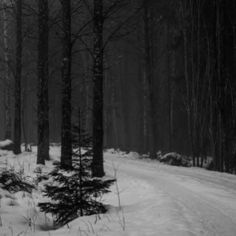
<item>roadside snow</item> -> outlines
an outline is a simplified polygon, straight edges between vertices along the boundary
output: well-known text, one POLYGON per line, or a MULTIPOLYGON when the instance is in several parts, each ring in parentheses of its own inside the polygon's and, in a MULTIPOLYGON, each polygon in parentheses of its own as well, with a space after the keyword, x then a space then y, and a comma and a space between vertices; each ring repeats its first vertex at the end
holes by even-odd
POLYGON ((7 139, 6 140, 0 141, 0 147, 5 147, 3 146, 9 145, 13 143, 11 140, 7 139))
MULTIPOLYGON (((139 160, 136 153, 126 154, 109 149, 105 154, 105 168, 108 175, 117 175, 118 183, 112 186, 112 192, 106 195, 103 200, 109 207, 108 214, 78 218, 63 228, 56 230, 52 230, 52 223, 51 216, 38 212, 37 202, 42 200, 41 187, 32 194, 19 193, 12 195, 0 188, 1 204, 0 213, 1 217, 0 224, 0 236, 20 235, 59 236, 65 235, 88 236, 166 236, 236 236, 236 176, 223 173, 212 172, 197 168, 189 168, 168 166, 152 160, 139 160)), ((8 168, 22 169, 34 182, 36 165, 36 148, 33 148, 33 153, 24 153, 16 157, 10 152, 0 150, 0 168, 8 168)), ((60 153, 60 147, 54 146, 50 148, 52 160, 58 160, 60 153)), ((51 161, 41 170, 46 173, 53 167, 51 161)))

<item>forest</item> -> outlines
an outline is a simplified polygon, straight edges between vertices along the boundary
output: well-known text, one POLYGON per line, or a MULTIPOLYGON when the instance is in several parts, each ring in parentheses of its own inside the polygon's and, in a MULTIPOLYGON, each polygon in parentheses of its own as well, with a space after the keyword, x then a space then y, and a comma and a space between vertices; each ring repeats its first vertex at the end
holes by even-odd
POLYGON ((112 148, 128 151, 135 151, 155 159, 158 151, 165 153, 175 151, 192 157, 193 165, 200 166, 208 156, 213 157, 213 169, 233 173, 236 167, 235 142, 236 138, 235 119, 235 44, 236 40, 235 25, 235 15, 236 5, 235 1, 223 0, 206 1, 202 0, 158 0, 112 0, 59 0, 1 0, 1 47, 0 52, 1 100, 0 131, 1 139, 9 139, 14 141, 14 154, 21 153, 21 143, 38 145, 38 162, 42 163, 49 158, 49 144, 61 142, 62 165, 70 167, 72 148, 72 129, 78 118, 78 111, 81 111, 84 129, 92 135, 95 166, 99 166, 96 175, 103 175, 102 164, 103 148, 112 148))
POLYGON ((164 235, 169 236, 202 236, 236 236, 236 125, 236 0, 35 0, 0 0, 0 236, 31 235, 144 236, 164 235))

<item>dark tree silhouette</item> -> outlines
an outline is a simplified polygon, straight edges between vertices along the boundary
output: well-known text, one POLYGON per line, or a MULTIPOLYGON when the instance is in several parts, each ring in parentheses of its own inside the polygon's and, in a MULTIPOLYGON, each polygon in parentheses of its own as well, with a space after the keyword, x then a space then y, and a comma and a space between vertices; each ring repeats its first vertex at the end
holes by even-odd
POLYGON ((64 168, 72 168, 72 155, 71 120, 71 0, 62 0, 63 23, 63 45, 62 68, 62 119, 61 142, 61 166, 64 168))
POLYGON ((45 160, 49 159, 49 116, 48 111, 49 113, 48 96, 48 81, 49 77, 48 66, 48 40, 49 36, 48 19, 48 0, 38 0, 38 11, 39 9, 38 16, 38 53, 38 143, 37 164, 44 164, 45 160))
POLYGON ((156 145, 156 114, 155 103, 156 103, 154 95, 154 79, 153 72, 154 68, 153 61, 153 35, 152 30, 153 19, 152 6, 150 5, 150 1, 144 1, 144 17, 143 15, 144 21, 144 28, 145 60, 145 77, 147 89, 148 104, 146 104, 148 107, 148 115, 150 127, 149 132, 149 146, 150 158, 156 158, 156 150, 157 146, 156 145))
POLYGON ((11 81, 10 64, 9 41, 9 35, 10 17, 7 10, 8 4, 7 0, 3 0, 2 6, 3 8, 2 12, 3 16, 3 33, 4 53, 4 61, 5 65, 4 70, 5 68, 4 75, 4 84, 5 82, 4 91, 4 98, 5 118, 5 133, 4 138, 7 139, 11 139, 12 137, 12 132, 11 128, 12 124, 11 109, 11 81))
POLYGON ((21 86, 22 66, 22 0, 17 0, 16 3, 16 61, 15 82, 15 90, 14 88, 15 96, 14 95, 15 102, 15 108, 14 129, 14 153, 17 154, 21 153, 21 86))
POLYGON ((103 157, 103 76, 104 78, 103 69, 103 20, 104 22, 103 15, 103 0, 94 0, 94 17, 93 21, 94 25, 93 27, 94 33, 94 51, 93 58, 94 56, 93 73, 93 157, 92 170, 93 176, 100 177, 104 176, 103 157))

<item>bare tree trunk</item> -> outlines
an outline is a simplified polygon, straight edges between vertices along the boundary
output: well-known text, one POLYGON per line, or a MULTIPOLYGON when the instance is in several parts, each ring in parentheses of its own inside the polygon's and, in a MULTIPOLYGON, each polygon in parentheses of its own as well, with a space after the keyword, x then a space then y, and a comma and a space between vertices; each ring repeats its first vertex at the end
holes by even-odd
POLYGON ((150 133, 149 138, 149 146, 150 158, 156 158, 156 117, 155 106, 153 86, 154 86, 153 76, 152 53, 152 42, 151 23, 152 21, 151 16, 152 18, 149 3, 149 1, 144 1, 144 29, 145 51, 145 77, 147 86, 148 94, 148 109, 149 113, 148 116, 150 120, 149 124, 150 124, 149 128, 150 127, 149 131, 150 133))
MULTIPOLYGON (((184 57, 184 72, 186 91, 186 96, 185 103, 187 115, 188 129, 188 134, 191 146, 192 152, 193 154, 193 134, 191 122, 191 90, 190 92, 191 84, 189 72, 189 61, 188 44, 187 25, 185 11, 187 10, 186 6, 186 2, 187 1, 183 0, 181 2, 180 8, 181 10, 180 11, 183 31, 184 57)), ((193 155, 192 157, 193 165, 195 165, 195 156, 193 155)))
POLYGON ((148 134, 148 107, 149 109, 148 103, 149 105, 148 98, 148 87, 147 82, 146 73, 144 73, 142 82, 143 92, 143 116, 142 114, 143 120, 143 128, 142 126, 143 132, 143 153, 147 153, 148 151, 148 145, 149 141, 148 134))
POLYGON ((197 30, 197 34, 196 32, 197 38, 197 52, 196 59, 197 63, 196 72, 195 71, 196 75, 195 89, 196 91, 194 100, 196 104, 196 110, 195 108, 196 116, 195 124, 196 134, 196 142, 195 140, 196 151, 197 165, 199 168, 200 164, 200 137, 200 130, 202 125, 204 125, 201 122, 201 115, 202 115, 199 111, 200 107, 204 104, 201 104, 200 96, 201 92, 199 88, 200 88, 201 65, 201 17, 201 5, 200 1, 202 0, 197 0, 196 7, 196 12, 197 21, 196 19, 197 25, 196 24, 197 30))
POLYGON ((216 62, 217 60, 216 66, 217 66, 216 70, 217 76, 217 85, 216 83, 217 89, 217 107, 218 113, 217 118, 217 122, 218 138, 217 136, 218 142, 219 157, 218 164, 218 169, 219 171, 223 171, 223 161, 222 163, 223 155, 222 157, 223 153, 222 143, 223 139, 222 140, 223 135, 222 124, 222 117, 220 109, 220 107, 222 103, 221 99, 223 98, 222 90, 221 83, 222 79, 222 75, 221 66, 222 68, 221 61, 222 54, 221 47, 221 42, 222 36, 221 31, 222 33, 221 24, 221 11, 220 6, 221 0, 216 0, 216 31, 217 51, 217 55, 216 62))
POLYGON ((222 15, 222 26, 223 30, 222 35, 222 47, 223 53, 222 51, 223 56, 221 65, 222 65, 224 83, 224 87, 222 88, 224 92, 224 102, 223 109, 224 113, 222 117, 224 133, 223 141, 224 151, 224 170, 227 172, 232 172, 233 166, 234 155, 233 145, 234 147, 233 141, 235 134, 232 130, 236 129, 235 128, 234 121, 234 105, 235 95, 232 91, 232 88, 235 88, 235 55, 234 48, 235 50, 234 39, 234 35, 235 25, 236 19, 234 14, 235 12, 236 5, 235 1, 228 1, 224 0, 221 7, 222 15))
POLYGON ((193 162, 194 167, 196 163, 196 157, 198 161, 197 153, 197 149, 196 145, 197 139, 197 105, 196 96, 197 96, 196 92, 197 78, 196 74, 197 68, 195 57, 195 48, 196 46, 195 41, 196 35, 195 28, 196 30, 195 11, 195 4, 193 4, 197 1, 193 1, 189 0, 190 5, 189 8, 191 20, 189 21, 191 22, 190 27, 190 49, 189 51, 190 67, 189 67, 191 74, 190 78, 189 76, 190 82, 190 98, 189 102, 190 112, 190 119, 191 139, 191 143, 193 162))
POLYGON ((62 0, 63 22, 63 47, 62 70, 62 92, 63 90, 62 97, 62 120, 61 141, 61 166, 64 168, 72 168, 72 148, 71 125, 71 0, 62 0))
POLYGON ((38 37, 39 35, 38 44, 38 141, 37 164, 45 164, 45 160, 49 160, 49 116, 48 93, 48 81, 49 77, 48 64, 49 63, 48 58, 48 40, 49 36, 48 21, 48 0, 38 0, 38 6, 39 10, 38 17, 38 37))
POLYGON ((26 80, 26 85, 22 92, 22 112, 21 110, 22 116, 22 136, 24 141, 25 151, 27 151, 28 141, 27 137, 27 133, 26 126, 27 128, 26 121, 27 118, 25 112, 27 109, 27 82, 26 80))
POLYGON ((200 145, 201 141, 201 131, 203 124, 204 119, 201 110, 204 103, 202 96, 204 96, 205 83, 201 81, 201 18, 200 20, 201 12, 201 5, 199 0, 193 1, 182 1, 182 11, 183 25, 184 47, 185 74, 186 94, 186 105, 188 120, 188 129, 192 152, 193 164, 194 165, 200 166, 200 157, 201 149, 200 145), (190 14, 190 25, 188 26, 187 20, 189 22, 188 15, 188 10, 190 14), (190 32, 188 35, 188 28, 190 32))
POLYGON ((21 153, 21 87, 22 67, 22 0, 17 0, 16 3, 16 64, 15 85, 15 109, 14 130, 14 153, 17 154, 21 153))
POLYGON ((175 76, 175 53, 174 48, 172 51, 171 47, 170 40, 172 36, 169 24, 169 22, 167 22, 167 38, 168 38, 166 47, 167 49, 167 79, 168 99, 168 142, 169 140, 168 147, 169 151, 172 151, 172 145, 173 127, 173 84, 172 80, 175 76))
POLYGON ((93 88, 93 153, 92 174, 96 177, 100 177, 104 176, 103 155, 103 76, 104 78, 103 69, 103 20, 104 22, 103 15, 103 0, 94 0, 94 56, 94 60, 93 71, 94 75, 93 88))
POLYGON ((9 45, 8 40, 9 42, 8 29, 8 25, 7 6, 7 1, 5 0, 3 0, 3 27, 4 47, 4 56, 5 70, 4 77, 5 75, 4 84, 4 88, 5 86, 4 93, 4 97, 5 117, 5 136, 4 134, 5 139, 11 139, 11 114, 10 109, 11 111, 11 95, 10 90, 11 92, 11 87, 9 61, 9 45))

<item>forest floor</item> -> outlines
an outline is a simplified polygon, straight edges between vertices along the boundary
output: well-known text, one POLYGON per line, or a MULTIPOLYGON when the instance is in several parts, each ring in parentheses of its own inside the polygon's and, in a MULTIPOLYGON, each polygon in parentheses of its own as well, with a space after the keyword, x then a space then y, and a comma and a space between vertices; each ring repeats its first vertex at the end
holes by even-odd
MULTIPOLYGON (((152 160, 144 159, 139 159, 135 153, 127 154, 108 149, 105 154, 105 170, 108 175, 116 175, 118 182, 111 187, 111 193, 104 196, 103 202, 109 206, 109 210, 105 215, 81 217, 73 221, 66 226, 57 230, 53 230, 51 217, 40 212, 36 204, 42 200, 42 188, 41 184, 32 194, 21 193, 11 194, 0 188, 0 236, 32 235, 43 236, 55 235, 95 236, 143 236, 147 235, 158 236, 236 236, 236 176, 224 173, 213 172, 198 168, 189 168, 169 166, 152 160)), ((36 167, 36 148, 34 147, 32 153, 23 153, 16 157, 9 151, 0 151, 0 168, 22 169, 32 182, 36 175, 34 171, 36 167)), ((60 147, 52 146, 50 150, 52 160, 58 160, 60 155, 60 147)), ((42 171, 46 173, 52 168, 52 161, 48 161, 42 171)))

